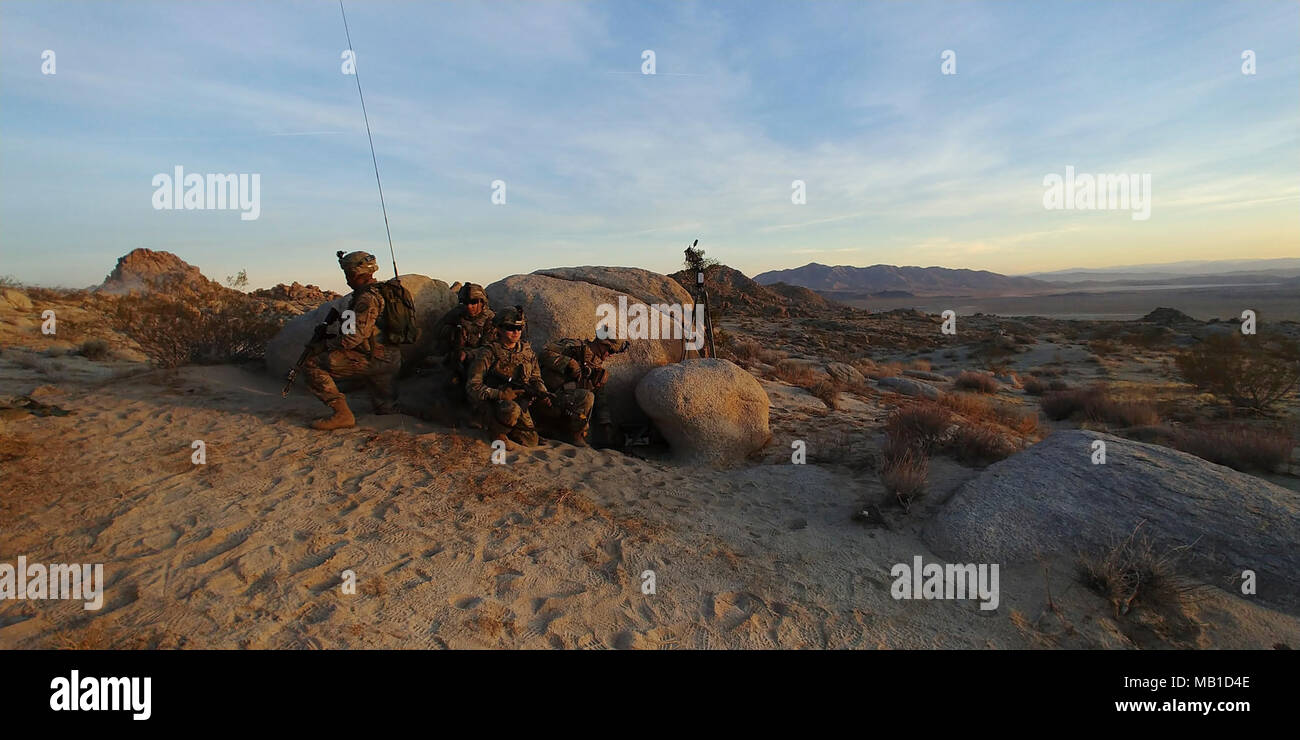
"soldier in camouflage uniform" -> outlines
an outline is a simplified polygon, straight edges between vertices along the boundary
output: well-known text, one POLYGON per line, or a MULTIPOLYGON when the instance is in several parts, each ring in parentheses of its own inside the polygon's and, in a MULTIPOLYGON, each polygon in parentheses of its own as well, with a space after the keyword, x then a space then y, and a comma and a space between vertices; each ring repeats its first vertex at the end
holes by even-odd
POLYGON ((375 413, 396 413, 396 377, 402 364, 399 347, 385 345, 383 332, 379 325, 384 309, 384 300, 375 287, 379 284, 373 277, 378 267, 375 257, 365 252, 355 251, 339 257, 339 262, 353 293, 347 309, 355 311, 355 333, 337 333, 328 339, 324 351, 309 358, 303 366, 303 374, 311 391, 333 411, 333 416, 312 422, 313 429, 328 430, 355 426, 355 419, 334 380, 343 378, 360 378, 370 388, 375 413))
POLYGON ((612 444, 612 423, 604 396, 606 373, 603 364, 609 355, 624 352, 628 345, 627 340, 599 339, 594 340, 560 339, 548 343, 543 349, 540 361, 543 379, 548 388, 553 389, 560 401, 558 405, 539 411, 538 417, 544 426, 563 428, 572 443, 578 446, 587 446, 586 438, 590 420, 594 419, 600 431, 598 444, 612 444))
POLYGON ((504 310, 496 319, 497 338, 473 353, 467 368, 466 393, 476 412, 484 417, 494 439, 509 440, 528 446, 535 446, 540 442, 529 411, 530 395, 543 405, 550 404, 550 395, 542 378, 536 357, 528 343, 521 340, 525 321, 521 306, 504 310), (512 378, 525 387, 519 389, 508 387, 512 378))
POLYGON ((444 392, 448 400, 454 403, 463 403, 465 399, 465 384, 467 364, 474 351, 496 338, 495 315, 489 306, 487 297, 482 287, 472 283, 465 283, 458 292, 459 303, 436 321, 431 330, 435 343, 432 354, 444 356, 443 364, 446 374, 444 392))

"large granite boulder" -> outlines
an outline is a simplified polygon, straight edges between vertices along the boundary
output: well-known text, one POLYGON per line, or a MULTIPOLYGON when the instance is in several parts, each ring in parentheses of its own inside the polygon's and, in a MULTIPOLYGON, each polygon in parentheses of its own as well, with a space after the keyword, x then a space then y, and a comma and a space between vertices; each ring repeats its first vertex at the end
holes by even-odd
POLYGON ((649 370, 636 386, 636 400, 668 442, 676 459, 684 462, 727 465, 738 463, 770 441, 769 400, 761 385, 752 375, 729 361, 720 359, 693 359, 649 370))
MULTIPOLYGON (((613 267, 574 267, 543 270, 530 274, 509 276, 486 287, 492 309, 498 313, 508 306, 523 305, 528 322, 527 339, 538 353, 551 339, 595 337, 602 306, 618 307, 622 297, 624 304, 674 304, 683 306, 691 303, 690 295, 677 282, 666 276, 635 268, 613 267)), ((632 340, 627 351, 606 360, 607 373, 606 398, 615 424, 641 423, 646 419, 636 403, 635 386, 650 369, 683 359, 683 339, 671 336, 684 336, 680 322, 670 321, 660 324, 662 338, 666 327, 679 333, 667 332, 669 338, 632 340)))
POLYGON ((962 486, 923 530, 923 536, 937 553, 958 562, 1031 562, 1040 553, 1070 555, 1102 549, 1130 535, 1137 526, 1159 549, 1188 545, 1182 568, 1186 574, 1220 587, 1240 583, 1243 570, 1254 570, 1258 577, 1258 598, 1294 611, 1300 607, 1300 493, 1172 449, 1085 430, 1057 431, 1044 441, 991 467, 962 486), (1105 464, 1093 464, 1094 442, 1105 442, 1105 464))
MULTIPOLYGON (((314 327, 323 320, 332 306, 343 312, 352 297, 350 293, 327 302, 290 320, 267 344, 265 356, 268 372, 282 378, 297 360, 306 343, 310 340, 314 327)), ((427 336, 427 328, 456 303, 456 298, 445 282, 415 273, 400 276, 401 283, 412 293, 417 313, 416 320, 421 329, 420 339, 415 344, 402 346, 403 362, 406 367, 415 362, 427 352, 432 338, 427 336)))

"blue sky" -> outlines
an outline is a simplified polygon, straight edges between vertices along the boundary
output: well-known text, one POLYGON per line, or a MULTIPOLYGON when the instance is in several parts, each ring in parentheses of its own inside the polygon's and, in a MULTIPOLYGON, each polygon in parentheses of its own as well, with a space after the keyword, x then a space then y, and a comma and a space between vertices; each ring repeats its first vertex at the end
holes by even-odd
MULTIPOLYGON (((1300 6, 1293 2, 456 2, 354 2, 347 7, 401 271, 487 283, 509 274, 563 265, 620 264, 667 272, 679 268, 682 248, 697 237, 708 253, 749 274, 810 263, 963 266, 1007 273, 1196 259, 1300 256, 1300 6), (1147 222, 1118 211, 1050 211, 1043 208, 1043 177, 1070 165, 1081 172, 1152 173, 1153 207, 1147 222), (944 49, 957 52, 957 75, 939 74, 944 49), (640 74, 644 49, 654 50, 658 75, 640 74), (491 182, 506 181, 507 204, 491 204, 491 182), (807 182, 807 204, 790 203, 794 179, 807 182), (1240 73, 1245 48, 1256 53, 1257 75, 1240 73)), ((342 287, 333 252, 358 248, 386 255, 384 227, 354 78, 339 71, 346 40, 335 2, 6 2, 0 3, 0 273, 38 284, 82 286, 100 282, 119 256, 136 247, 171 250, 218 280, 244 267, 254 287, 295 280, 342 287), (153 210, 151 178, 179 166, 198 173, 260 173, 261 216, 246 222, 233 211, 153 210), (44 49, 57 53, 57 74, 40 74, 44 49)))

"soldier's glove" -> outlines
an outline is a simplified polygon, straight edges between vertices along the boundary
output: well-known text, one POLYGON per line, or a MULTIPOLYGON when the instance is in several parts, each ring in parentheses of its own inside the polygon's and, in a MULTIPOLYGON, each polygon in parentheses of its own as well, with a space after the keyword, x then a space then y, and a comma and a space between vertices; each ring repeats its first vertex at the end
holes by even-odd
POLYGON ((553 405, 552 396, 548 393, 539 396, 537 400, 539 404, 545 407, 550 407, 553 405))
POLYGON ((606 370, 602 367, 592 368, 589 379, 591 384, 594 388, 599 388, 605 382, 606 370))
POLYGON ((501 400, 510 401, 515 401, 522 393, 522 391, 518 389, 504 389, 499 391, 501 400))
POLYGON ((582 373, 582 366, 575 360, 571 358, 565 368, 565 372, 568 377, 571 377, 576 379, 581 377, 582 373))

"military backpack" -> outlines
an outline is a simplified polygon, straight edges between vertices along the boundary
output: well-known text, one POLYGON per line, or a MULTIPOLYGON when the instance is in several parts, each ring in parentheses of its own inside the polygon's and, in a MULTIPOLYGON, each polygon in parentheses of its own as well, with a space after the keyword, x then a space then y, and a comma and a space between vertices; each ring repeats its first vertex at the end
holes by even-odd
POLYGON ((389 344, 411 344, 417 342, 419 330, 413 298, 410 292, 400 282, 397 277, 384 282, 372 283, 373 287, 383 299, 383 311, 377 323, 385 342, 389 344))

